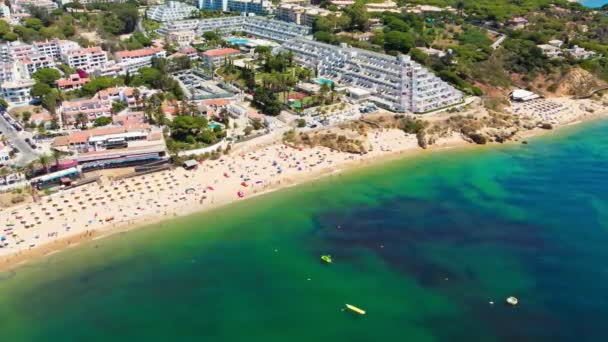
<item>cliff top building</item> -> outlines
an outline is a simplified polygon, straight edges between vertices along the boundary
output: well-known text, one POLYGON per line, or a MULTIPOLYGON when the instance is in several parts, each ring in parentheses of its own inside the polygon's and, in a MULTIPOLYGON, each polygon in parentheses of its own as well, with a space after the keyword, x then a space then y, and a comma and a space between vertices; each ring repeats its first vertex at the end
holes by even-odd
POLYGON ((149 8, 146 13, 148 18, 162 22, 179 20, 186 19, 192 17, 193 12, 199 11, 196 7, 185 3, 173 1, 167 1, 164 5, 154 6, 149 8))
POLYGON ((351 86, 366 90, 371 93, 370 100, 382 107, 392 111, 401 112, 424 113, 453 105, 462 102, 463 97, 460 92, 406 55, 402 55, 395 57, 387 55, 350 47, 344 44, 337 46, 322 43, 303 38, 298 38, 284 43, 282 49, 293 51, 296 61, 316 71, 318 76, 326 77, 340 84, 351 86))

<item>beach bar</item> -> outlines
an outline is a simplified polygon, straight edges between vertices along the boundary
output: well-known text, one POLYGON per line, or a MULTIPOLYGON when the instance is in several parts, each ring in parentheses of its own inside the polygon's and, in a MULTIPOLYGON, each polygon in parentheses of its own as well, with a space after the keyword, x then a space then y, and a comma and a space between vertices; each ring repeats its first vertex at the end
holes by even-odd
POLYGON ((39 189, 45 188, 60 183, 62 179, 68 178, 70 179, 75 178, 80 176, 80 167, 73 167, 67 169, 54 172, 41 176, 31 179, 30 182, 32 186, 36 186, 39 189))

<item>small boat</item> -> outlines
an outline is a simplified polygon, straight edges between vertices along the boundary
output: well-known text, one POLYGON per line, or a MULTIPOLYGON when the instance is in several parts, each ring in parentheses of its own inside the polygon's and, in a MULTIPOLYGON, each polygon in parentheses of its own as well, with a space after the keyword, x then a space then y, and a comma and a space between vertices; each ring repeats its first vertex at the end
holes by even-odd
POLYGON ((320 259, 326 263, 332 263, 332 259, 330 255, 322 255, 320 259))
POLYGON ((361 315, 365 315, 366 313, 367 312, 355 306, 348 304, 346 304, 346 308, 356 313, 361 315))
POLYGON ((507 303, 514 306, 518 304, 518 299, 516 297, 512 296, 511 296, 506 299, 506 301, 507 303))

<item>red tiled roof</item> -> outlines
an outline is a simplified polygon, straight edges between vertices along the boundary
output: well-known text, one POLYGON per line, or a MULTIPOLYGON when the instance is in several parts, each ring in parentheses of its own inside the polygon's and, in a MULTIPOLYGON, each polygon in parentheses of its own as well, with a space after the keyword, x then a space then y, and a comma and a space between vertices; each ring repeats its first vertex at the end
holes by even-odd
POLYGON ((236 49, 232 48, 222 48, 224 49, 219 49, 209 50, 204 52, 203 55, 211 57, 223 56, 227 55, 240 53, 240 51, 236 49))
POLYGON ((76 143, 85 143, 92 136, 97 136, 104 135, 125 133, 133 130, 142 129, 146 129, 150 126, 146 124, 134 124, 134 125, 111 127, 97 128, 83 131, 79 131, 71 134, 67 136, 61 136, 54 139, 53 146, 63 146, 76 143))
POLYGON ((131 51, 125 50, 116 52, 116 56, 120 58, 132 58, 143 57, 155 54, 159 52, 164 51, 162 48, 146 48, 144 49, 133 50, 131 51))
POLYGON ((92 47, 79 49, 75 50, 68 51, 66 54, 69 55, 79 55, 93 53, 104 53, 104 51, 98 46, 94 47, 92 47))
POLYGON ((184 56, 186 56, 183 53, 177 52, 173 54, 167 57, 170 59, 184 56))
POLYGON ((197 53, 197 50, 195 48, 191 47, 187 46, 189 47, 184 47, 179 50, 179 52, 186 54, 195 53, 197 53))
POLYGON ((89 78, 81 78, 76 80, 68 79, 60 79, 56 82, 59 87, 63 87, 73 85, 82 85, 88 82, 89 82, 89 78))
POLYGON ((229 104, 231 102, 227 99, 207 99, 209 100, 204 100, 203 99, 202 104, 207 105, 221 106, 225 106, 229 104))

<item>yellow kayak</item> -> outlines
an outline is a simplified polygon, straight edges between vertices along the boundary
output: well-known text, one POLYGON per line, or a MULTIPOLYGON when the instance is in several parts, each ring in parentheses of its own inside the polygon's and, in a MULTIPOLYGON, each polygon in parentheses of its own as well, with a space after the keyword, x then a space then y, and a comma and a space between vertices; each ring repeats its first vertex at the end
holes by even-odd
POLYGON ((346 304, 346 308, 347 308, 352 311, 356 313, 361 315, 365 315, 366 313, 367 312, 355 306, 348 304, 346 304))

